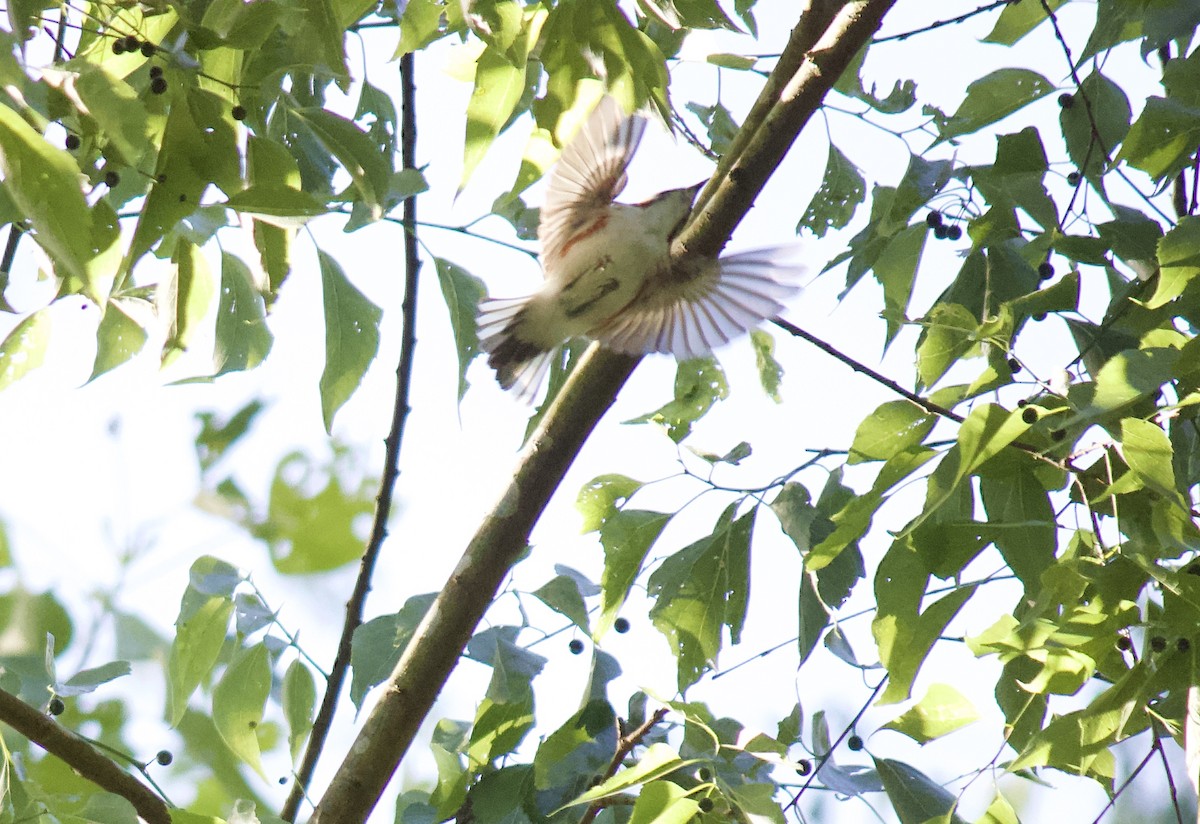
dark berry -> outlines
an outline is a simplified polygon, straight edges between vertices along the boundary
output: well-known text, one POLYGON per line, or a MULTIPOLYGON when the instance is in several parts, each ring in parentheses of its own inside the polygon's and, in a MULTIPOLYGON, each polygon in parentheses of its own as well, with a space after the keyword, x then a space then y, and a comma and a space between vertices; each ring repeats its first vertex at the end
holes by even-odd
POLYGON ((1038 265, 1037 271, 1038 275, 1041 280, 1047 280, 1053 277, 1055 270, 1052 264, 1048 261, 1044 261, 1038 265))
POLYGON ((578 639, 572 639, 568 646, 570 652, 575 655, 581 654, 584 650, 584 643, 578 639))
POLYGON ((1127 636, 1120 636, 1117 638, 1116 645, 1117 649, 1123 651, 1129 651, 1133 645, 1131 639, 1127 636))
POLYGON ((1166 648, 1167 644, 1166 639, 1162 636, 1153 636, 1150 640, 1150 647, 1153 652, 1158 653, 1163 652, 1166 648))
POLYGON ((616 632, 623 634, 628 632, 630 628, 630 622, 625 617, 618 617, 614 622, 613 627, 616 632))
POLYGON ((847 745, 850 750, 856 752, 863 749, 864 743, 861 737, 857 735, 851 735, 847 740, 847 745))
POLYGON ((120 182, 120 177, 118 173, 114 171, 106 171, 104 178, 105 185, 110 189, 116 187, 120 182))
POLYGON ((159 765, 166 766, 170 765, 173 761, 173 754, 167 750, 161 750, 155 755, 155 760, 159 765))
POLYGON ((1036 322, 1040 322, 1045 320, 1047 316, 1045 312, 1039 312, 1032 315, 1032 319, 1036 322))
POLYGON ((1064 109, 1069 109, 1073 106, 1074 100, 1073 95, 1069 93, 1063 93, 1057 99, 1060 107, 1064 109))
POLYGON ((807 776, 812 770, 812 762, 808 759, 800 759, 796 765, 796 772, 801 776, 807 776))
POLYGON ((707 813, 712 811, 715 805, 711 798, 706 797, 699 800, 698 805, 699 810, 704 813, 707 813))
POLYGON ((1081 180, 1081 174, 1077 171, 1073 171, 1068 174, 1066 179, 1069 185, 1073 186, 1077 186, 1081 180))
POLYGON ((152 78, 150 85, 150 91, 154 94, 158 95, 162 94, 167 90, 168 84, 164 77, 160 76, 152 78))
POLYGON ((245 119, 247 115, 245 107, 239 104, 234 106, 231 111, 231 115, 234 120, 241 121, 245 119))
POLYGON ((1026 407, 1022 412, 1021 417, 1024 423, 1029 424, 1035 423, 1038 419, 1038 413, 1035 407, 1026 407))
POLYGON ((1184 570, 1187 574, 1200 575, 1200 563, 1192 563, 1184 570))
POLYGON ((139 50, 142 42, 134 35, 129 35, 124 38, 124 47, 127 52, 134 52, 139 50))
POLYGON ((1029 404, 1029 400, 1022 398, 1015 403, 1018 408, 1024 408, 1029 404))
POLYGON ((1007 366, 1012 374, 1017 374, 1022 370, 1022 366, 1019 361, 1014 358, 1009 358, 1007 361, 1007 366))
POLYGON ((48 714, 52 716, 57 716, 62 714, 66 708, 65 704, 61 698, 55 696, 50 699, 47 709, 48 714))
POLYGON ((942 217, 939 211, 934 210, 927 213, 925 220, 928 226, 928 227, 932 229, 942 225, 942 217))
POLYGON ((948 239, 948 227, 939 224, 938 226, 934 227, 933 232, 935 238, 941 240, 948 239))
POLYGON ((284 785, 287 783, 288 779, 286 776, 282 776, 277 780, 279 785, 284 785))
POLYGON ((143 56, 148 58, 154 55, 156 51, 156 46, 149 42, 143 42, 140 46, 140 51, 143 56))
POLYGON ((707 768, 701 767, 697 772, 697 777, 700 781, 707 782, 711 780, 712 776, 711 771, 707 768))
POLYGON ((112 43, 111 48, 113 55, 120 55, 126 52, 123 38, 118 38, 112 43))
POLYGON ((185 194, 180 194, 178 197, 178 201, 182 203, 182 202, 186 202, 187 198, 185 194))
POLYGON ((1063 440, 1066 436, 1066 430, 1061 428, 1052 430, 1049 434, 1052 440, 1059 441, 1063 440))
POLYGON ((161 66, 156 65, 150 67, 149 72, 149 76, 152 78, 162 77, 164 71, 161 66))
POLYGON ((1176 643, 1176 647, 1179 652, 1184 653, 1188 652, 1190 649, 1190 640, 1186 638, 1179 638, 1176 643))
POLYGON ((955 225, 947 226, 945 231, 947 239, 954 241, 961 239, 963 232, 960 226, 955 225))
POLYGON ((79 136, 74 134, 68 134, 65 139, 65 148, 70 151, 77 150, 81 144, 81 140, 79 136))

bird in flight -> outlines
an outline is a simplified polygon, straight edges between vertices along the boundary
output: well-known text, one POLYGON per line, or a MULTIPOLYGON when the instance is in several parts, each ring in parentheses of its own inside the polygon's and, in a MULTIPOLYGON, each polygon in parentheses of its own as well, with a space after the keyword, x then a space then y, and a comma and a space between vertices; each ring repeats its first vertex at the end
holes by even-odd
POLYGON ((479 342, 502 387, 532 401, 559 345, 581 335, 623 354, 669 353, 681 360, 700 357, 783 310, 783 300, 799 291, 798 278, 802 271, 796 243, 672 265, 669 252, 671 241, 684 225, 702 184, 670 190, 635 205, 615 202, 627 182, 627 170, 647 124, 642 115, 627 116, 612 97, 604 97, 564 150, 551 176, 537 231, 545 282, 537 292, 527 297, 483 300, 479 308, 479 342))

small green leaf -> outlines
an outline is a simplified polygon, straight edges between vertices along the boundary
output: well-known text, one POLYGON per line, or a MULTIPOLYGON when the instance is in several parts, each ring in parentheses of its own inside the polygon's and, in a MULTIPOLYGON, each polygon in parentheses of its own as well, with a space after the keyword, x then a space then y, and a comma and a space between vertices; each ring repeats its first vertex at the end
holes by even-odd
POLYGON ((0 390, 7 388, 43 364, 50 338, 51 322, 49 310, 42 309, 33 313, 21 321, 0 344, 0 390))
POLYGON ((799 221, 797 231, 802 227, 808 228, 818 237, 824 237, 829 230, 845 228, 865 198, 865 182, 857 167, 831 142, 822 182, 799 221))
POLYGON ((750 334, 760 381, 764 391, 774 402, 781 403, 782 399, 779 390, 785 370, 774 357, 775 347, 775 339, 770 333, 760 329, 754 329, 750 334))
POLYGON ((379 328, 382 312, 349 281, 336 261, 322 250, 319 255, 323 289, 326 331, 326 363, 320 382, 322 410, 326 431, 331 433, 334 416, 357 389, 367 369, 377 353, 379 341, 379 328))
POLYGON ((596 637, 600 636, 611 626, 624 604, 642 569, 646 556, 672 516, 666 513, 630 509, 615 511, 605 517, 600 530, 600 539, 605 552, 604 572, 602 576, 601 613, 596 625, 596 637))
POLYGON ((690 797, 688 791, 665 779, 648 783, 638 795, 629 820, 629 824, 684 824, 694 819, 700 809, 698 801, 690 797))
POLYGON ((213 721, 221 738, 233 753, 265 779, 257 733, 271 686, 271 669, 268 650, 260 643, 240 652, 228 666, 213 691, 213 721))
POLYGON ((569 576, 558 575, 534 592, 532 594, 553 610, 569 619, 585 633, 590 633, 587 608, 577 582, 569 576))
POLYGON ((170 278, 158 287, 159 312, 169 318, 168 335, 163 347, 161 359, 164 367, 172 363, 190 348, 199 333, 201 324, 208 315, 215 289, 214 278, 205 256, 196 245, 181 239, 177 245, 173 256, 174 270, 170 278))
POLYGON ((940 128, 939 142, 975 132, 1010 115, 1031 103, 1053 92, 1055 87, 1040 74, 1026 69, 1005 68, 997 70, 968 85, 966 98, 955 113, 940 128))
POLYGON ((115 661, 99 666, 82 670, 63 683, 56 686, 55 693, 64 697, 74 696, 92 692, 100 686, 127 675, 131 674, 131 664, 127 661, 115 661))
POLYGON ((266 324, 266 311, 263 299, 253 283, 253 275, 244 262, 228 252, 222 252, 221 295, 216 322, 214 365, 216 375, 255 368, 263 361, 271 349, 273 337, 266 324))
POLYGON ((139 353, 144 346, 148 336, 144 328, 126 313, 121 305, 127 301, 115 299, 109 301, 97 331, 97 350, 91 380, 124 363, 139 353))
POLYGON ((709 357, 678 362, 674 388, 675 398, 656 411, 625 422, 640 423, 652 422, 664 425, 670 438, 676 443, 682 442, 690 433, 693 424, 707 413, 716 402, 728 396, 728 386, 723 369, 715 358, 709 357))
POLYGON ((448 33, 441 28, 443 16, 443 3, 438 0, 409 0, 404 7, 400 22, 400 38, 392 60, 397 59, 408 53, 420 50, 448 33))
POLYGON ((613 796, 639 784, 651 782, 660 777, 695 762, 695 760, 683 760, 680 756, 670 745, 659 742, 650 745, 633 766, 620 771, 599 785, 590 789, 553 813, 554 816, 563 809, 580 804, 592 802, 613 796))
POLYGON ((896 760, 873 758, 875 765, 886 792, 902 824, 925 824, 936 820, 937 824, 967 824, 955 811, 958 801, 956 796, 921 772, 907 764, 896 760))
POLYGON ((288 736, 289 748, 293 763, 299 757, 313 724, 313 715, 316 702, 316 690, 314 678, 307 666, 297 659, 290 664, 283 679, 282 687, 281 702, 289 732, 288 736))
MULTIPOLYGON (((234 607, 232 598, 228 595, 207 594, 190 582, 181 600, 180 612, 175 623, 176 636, 172 644, 168 664, 168 684, 167 719, 171 726, 177 726, 186 712, 188 699, 202 681, 209 676, 216 663, 224 642, 234 607)), ((190 573, 192 582, 201 581, 209 574, 227 569, 228 565, 210 556, 203 556, 193 563, 190 573)))
POLYGON ((849 462, 854 463, 877 460, 887 460, 901 452, 922 443, 936 423, 935 417, 917 404, 905 400, 887 401, 860 422, 850 449, 849 462))
POLYGON ((255 184, 230 196, 224 205, 228 208, 257 217, 265 222, 283 228, 294 229, 304 225, 310 218, 328 213, 327 205, 309 193, 287 186, 272 184, 255 184))
POLYGON ((384 155, 374 141, 352 121, 321 108, 310 107, 292 110, 290 114, 307 126, 316 137, 337 160, 350 176, 362 204, 367 208, 370 219, 377 220, 382 217, 393 170, 391 158, 384 155))
POLYGON ((952 303, 937 303, 925 318, 925 325, 917 350, 917 370, 922 386, 929 387, 938 382, 953 365, 977 345, 976 335, 978 320, 966 307, 952 303))
POLYGON ((706 56, 706 61, 710 64, 723 68, 744 71, 754 68, 758 61, 756 57, 727 53, 713 53, 706 56))
POLYGON ((677 659, 678 688, 682 691, 698 680, 703 673, 715 665, 726 627, 733 644, 738 644, 747 609, 750 533, 754 522, 755 508, 734 521, 735 502, 723 512, 712 533, 665 559, 648 581, 648 592, 655 602, 650 614, 655 625, 664 635, 677 659))
POLYGON ((1126 418, 1121 421, 1121 436, 1122 452, 1132 471, 1150 488, 1186 511, 1190 511, 1190 507, 1178 489, 1172 464, 1172 449, 1167 434, 1158 426, 1148 421, 1132 418, 1126 418))
POLYGON ((436 597, 436 593, 426 593, 410 597, 398 613, 376 617, 359 626, 354 632, 351 657, 352 673, 350 697, 356 708, 361 709, 366 694, 374 686, 386 680, 399 660, 413 634, 436 597))
POLYGON ((479 301, 486 295, 486 285, 481 280, 455 264, 440 258, 435 258, 435 265, 442 292, 449 314, 457 351, 459 368, 459 390, 458 397, 461 402, 467 388, 466 371, 473 359, 479 352, 476 318, 479 301))
POLYGON ((1109 161, 1116 148, 1125 138, 1130 129, 1131 115, 1130 103, 1123 89, 1097 70, 1082 81, 1078 94, 1089 101, 1090 107, 1077 100, 1076 105, 1061 109, 1059 116, 1060 126, 1072 164, 1091 180, 1098 183, 1100 175, 1107 171, 1109 161))
MULTIPOLYGON (((1016 2, 1005 5, 990 33, 983 38, 983 42, 1012 46, 1023 38, 1034 29, 1050 19, 1042 5, 1038 3, 1022 3, 1016 2)), ((1049 0, 1047 6, 1051 12, 1056 11, 1068 2, 1068 0, 1049 0)))
POLYGON ((459 187, 461 191, 503 127, 508 123, 525 90, 526 67, 513 65, 504 53, 489 46, 479 58, 476 69, 474 90, 467 106, 463 169, 459 187))
POLYGON ((1200 142, 1200 107, 1187 105, 1177 100, 1153 96, 1148 99, 1140 116, 1129 129, 1119 155, 1132 166, 1145 172, 1158 182, 1177 172, 1188 164, 1195 144, 1200 142))
POLYGON ((930 686, 920 701, 891 722, 884 724, 882 728, 894 730, 903 734, 922 744, 945 735, 972 723, 979 719, 979 715, 970 701, 951 685, 936 683, 930 686))

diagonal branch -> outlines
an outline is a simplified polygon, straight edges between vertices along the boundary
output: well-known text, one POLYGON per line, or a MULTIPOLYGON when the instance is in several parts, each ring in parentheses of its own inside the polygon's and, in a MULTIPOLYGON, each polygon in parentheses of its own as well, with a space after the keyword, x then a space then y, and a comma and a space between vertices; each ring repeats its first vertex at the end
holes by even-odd
POLYGON ((123 797, 132 804, 138 815, 150 824, 170 824, 171 816, 165 802, 138 780, 123 770, 89 743, 9 692, 0 689, 0 721, 63 762, 81 776, 107 791, 123 797))
MULTIPOLYGON (((411 408, 409 401, 416 336, 415 330, 420 262, 418 255, 416 197, 409 197, 404 203, 403 211, 405 262, 405 285, 402 312, 403 330, 391 427, 385 442, 385 464, 371 533, 361 561, 353 592, 346 606, 346 614, 334 663, 327 681, 326 690, 292 789, 280 815, 285 821, 294 822, 300 805, 308 790, 316 764, 323 750, 351 661, 353 633, 360 625, 376 562, 387 534, 387 524, 391 511, 394 488, 399 475, 399 457, 406 421, 411 408)), ((416 168, 415 153, 416 132, 414 58, 410 52, 400 60, 402 91, 401 136, 401 168, 416 168)))
MULTIPOLYGON (((610 405, 639 360, 591 346, 520 455, 512 478, 494 509, 485 518, 447 582, 416 631, 312 817, 309 824, 358 824, 367 818, 405 754, 471 636, 513 564, 524 552, 531 529, 589 434, 610 405)), ((672 252, 713 255, 722 248, 800 131, 859 49, 871 38, 895 0, 854 0, 844 4, 795 68, 767 86, 780 91, 759 96, 766 113, 725 177, 710 184, 713 191, 672 252)))

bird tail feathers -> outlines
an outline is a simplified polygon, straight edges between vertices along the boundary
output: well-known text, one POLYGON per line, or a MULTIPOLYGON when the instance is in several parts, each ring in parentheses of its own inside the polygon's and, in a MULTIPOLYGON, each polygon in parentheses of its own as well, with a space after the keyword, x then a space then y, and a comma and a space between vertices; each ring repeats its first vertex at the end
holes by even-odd
POLYGON ((488 356, 487 362, 496 372, 498 381, 502 388, 513 391, 516 396, 527 403, 532 403, 550 366, 554 349, 546 350, 521 338, 518 333, 521 314, 530 298, 485 299, 478 306, 478 331, 480 347, 488 356))

